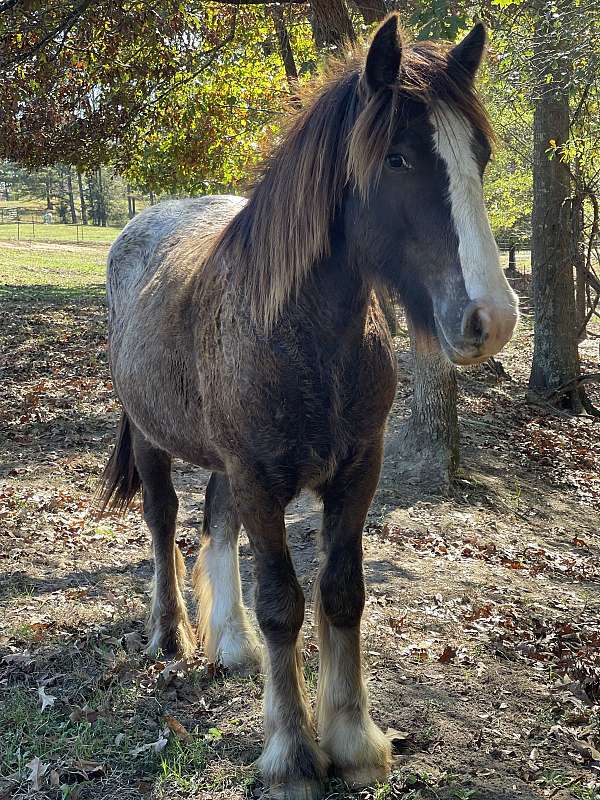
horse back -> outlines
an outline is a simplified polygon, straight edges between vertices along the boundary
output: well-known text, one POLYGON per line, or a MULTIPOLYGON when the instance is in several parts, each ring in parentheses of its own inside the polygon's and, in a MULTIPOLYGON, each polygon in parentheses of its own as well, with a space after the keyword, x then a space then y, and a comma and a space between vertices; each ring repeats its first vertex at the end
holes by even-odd
POLYGON ((194 462, 213 467, 217 460, 206 442, 190 442, 188 431, 202 428, 202 409, 193 349, 193 337, 190 333, 190 311, 193 299, 193 276, 205 258, 215 238, 246 202, 241 198, 228 196, 209 196, 161 203, 146 210, 132 220, 113 244, 109 253, 107 275, 109 360, 115 389, 128 415, 149 440, 159 447, 194 462))

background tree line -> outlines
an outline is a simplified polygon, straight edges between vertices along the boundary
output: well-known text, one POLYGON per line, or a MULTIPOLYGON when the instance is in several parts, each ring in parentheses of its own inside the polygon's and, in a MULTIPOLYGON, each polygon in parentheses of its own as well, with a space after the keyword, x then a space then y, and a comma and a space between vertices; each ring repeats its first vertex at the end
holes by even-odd
POLYGON ((122 226, 138 212, 157 200, 154 192, 140 193, 109 166, 100 166, 85 173, 68 165, 57 165, 33 171, 13 162, 6 161, 0 164, 0 201, 20 211, 22 219, 27 220, 33 215, 41 222, 45 210, 53 212, 53 221, 69 224, 122 226), (19 200, 28 200, 27 206, 20 205, 19 200))
MULTIPOLYGON (((577 347, 599 305, 598 244, 600 173, 600 7, 596 0, 397 0, 292 0, 271 4, 242 0, 226 3, 139 0, 127 5, 106 0, 59 0, 51 5, 34 1, 0 0, 0 156, 31 171, 32 182, 58 169, 59 181, 76 182, 84 202, 101 224, 108 214, 107 203, 97 202, 103 176, 118 174, 139 193, 178 194, 243 190, 262 151, 261 143, 277 136, 287 105, 295 103, 297 84, 309 79, 324 59, 356 40, 394 8, 402 13, 406 29, 413 37, 455 39, 476 19, 482 19, 492 32, 490 55, 480 84, 500 141, 485 180, 492 227, 498 239, 531 243, 534 352, 529 383, 530 399, 573 413, 597 413, 586 396, 577 347)), ((447 480, 459 464, 455 369, 442 357, 436 338, 411 337, 416 364, 413 415, 405 431, 407 448, 421 451, 427 470, 447 480)))

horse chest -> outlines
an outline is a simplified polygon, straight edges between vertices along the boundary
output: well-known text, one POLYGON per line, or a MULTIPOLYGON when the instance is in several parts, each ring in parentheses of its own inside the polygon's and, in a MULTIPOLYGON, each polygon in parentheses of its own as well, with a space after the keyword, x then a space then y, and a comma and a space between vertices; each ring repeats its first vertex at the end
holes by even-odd
POLYGON ((294 473, 300 486, 318 485, 333 475, 338 466, 357 445, 380 435, 393 399, 396 379, 395 358, 386 329, 376 329, 355 347, 341 352, 296 351, 293 359, 287 353, 279 359, 278 380, 269 388, 264 406, 271 410, 264 419, 261 441, 266 444, 262 458, 285 465, 286 470, 294 473))

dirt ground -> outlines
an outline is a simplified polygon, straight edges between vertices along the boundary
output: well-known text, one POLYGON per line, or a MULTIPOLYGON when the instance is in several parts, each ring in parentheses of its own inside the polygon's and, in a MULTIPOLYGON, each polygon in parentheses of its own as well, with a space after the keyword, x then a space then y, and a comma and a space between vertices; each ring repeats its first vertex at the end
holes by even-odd
MULTIPOLYGON (((402 376, 389 426, 384 470, 363 539, 368 592, 364 623, 364 649, 374 718, 384 730, 392 729, 397 763, 390 783, 362 791, 360 798, 451 798, 455 800, 533 798, 596 800, 600 795, 600 463, 597 422, 555 416, 524 401, 532 339, 531 323, 527 316, 501 360, 512 379, 500 382, 480 368, 460 373, 463 476, 453 497, 432 496, 401 461, 402 425, 411 393, 406 337, 396 338, 402 376)), ((144 621, 151 567, 148 538, 137 507, 124 518, 93 519, 89 501, 112 444, 118 413, 106 365, 104 292, 100 259, 93 269, 49 267, 36 285, 31 274, 5 267, 1 275, 0 414, 0 798, 259 798, 264 791, 252 765, 261 748, 261 678, 228 677, 199 656, 190 662, 158 662, 144 657, 144 621)), ((289 509, 288 526, 294 560, 308 598, 318 569, 315 542, 320 512, 310 497, 302 495, 289 509)), ((180 498, 179 542, 190 568, 196 553, 207 473, 178 462, 174 474, 180 498)), ((318 660, 309 607, 305 629, 305 673, 314 698, 318 660)), ((246 538, 241 545, 244 588, 250 602, 253 570, 246 538)), ((598 372, 598 338, 581 345, 585 369, 598 372)), ((331 780, 328 798, 352 797, 344 786, 331 780)))

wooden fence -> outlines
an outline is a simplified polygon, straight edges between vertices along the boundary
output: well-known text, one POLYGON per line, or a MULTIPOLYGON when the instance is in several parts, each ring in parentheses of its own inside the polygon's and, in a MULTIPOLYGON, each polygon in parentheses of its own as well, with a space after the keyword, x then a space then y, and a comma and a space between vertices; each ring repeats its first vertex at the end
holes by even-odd
MULTIPOLYGON (((34 218, 28 219, 22 217, 14 219, 0 219, 0 240, 33 241, 37 239, 43 241, 53 237, 51 235, 54 224, 38 221, 34 218)), ((67 236, 61 235, 61 240, 77 243, 85 241, 90 238, 86 234, 86 230, 93 226, 87 226, 80 223, 55 223, 61 227, 61 233, 67 229, 67 236), (72 230, 72 237, 68 234, 72 230)))

